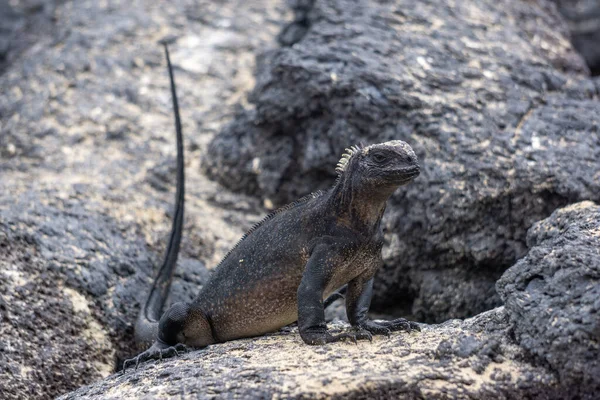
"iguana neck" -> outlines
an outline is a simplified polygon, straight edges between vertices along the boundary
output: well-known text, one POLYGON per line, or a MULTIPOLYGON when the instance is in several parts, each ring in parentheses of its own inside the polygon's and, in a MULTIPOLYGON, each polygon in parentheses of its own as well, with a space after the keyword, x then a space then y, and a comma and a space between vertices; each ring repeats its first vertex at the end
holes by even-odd
POLYGON ((350 228, 357 230, 363 233, 370 233, 377 229, 385 210, 387 201, 393 192, 395 188, 375 188, 369 187, 363 184, 357 176, 344 176, 344 173, 336 182, 331 191, 329 202, 332 210, 334 210, 339 221, 350 228))

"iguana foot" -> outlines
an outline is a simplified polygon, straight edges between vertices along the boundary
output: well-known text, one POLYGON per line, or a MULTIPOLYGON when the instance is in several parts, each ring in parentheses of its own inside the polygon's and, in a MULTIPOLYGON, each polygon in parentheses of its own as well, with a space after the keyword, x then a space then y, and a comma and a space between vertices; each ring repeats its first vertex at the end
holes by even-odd
POLYGON ((380 335, 384 335, 389 336, 391 332, 396 331, 404 331, 411 332, 412 330, 421 331, 421 329, 417 323, 407 320, 403 318, 399 318, 394 320, 388 321, 367 321, 359 325, 358 329, 367 331, 373 334, 380 335))
POLYGON ((392 331, 398 331, 402 330, 404 331, 411 332, 412 330, 421 331, 420 327, 417 323, 407 320, 403 318, 400 318, 389 321, 382 321, 383 325, 392 331))
POLYGON ((133 358, 125 360, 124 362, 122 371, 125 372, 129 365, 135 365, 135 369, 137 369, 140 363, 152 359, 157 359, 161 360, 164 358, 168 358, 176 356, 179 356, 179 352, 185 352, 189 350, 188 347, 181 343, 174 346, 169 346, 165 344, 159 342, 155 342, 149 349, 141 353, 137 356, 133 358))
POLYGON ((372 337, 371 333, 365 330, 356 330, 354 331, 341 333, 339 334, 333 335, 327 331, 321 331, 315 332, 305 333, 302 337, 305 342, 310 345, 323 345, 327 343, 331 343, 343 341, 350 341, 356 344, 358 340, 367 340, 371 341, 372 337))

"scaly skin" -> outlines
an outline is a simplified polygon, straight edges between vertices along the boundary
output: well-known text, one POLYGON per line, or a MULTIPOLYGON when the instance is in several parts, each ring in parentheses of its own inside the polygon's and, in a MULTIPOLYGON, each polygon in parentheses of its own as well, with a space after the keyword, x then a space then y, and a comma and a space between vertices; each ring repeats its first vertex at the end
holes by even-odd
MULTIPOLYGON (((167 310, 157 324, 149 316, 159 314, 167 292, 159 300, 147 302, 136 327, 141 341, 155 340, 151 348, 125 363, 124 367, 152 358, 175 355, 187 346, 197 347, 271 332, 298 320, 299 333, 306 344, 317 345, 344 340, 371 339, 372 334, 389 335, 391 331, 419 329, 418 325, 403 319, 381 322, 370 321, 367 316, 372 295, 373 277, 382 263, 381 252, 383 241, 381 222, 388 198, 400 186, 407 184, 420 173, 417 158, 410 146, 399 140, 364 147, 354 146, 345 153, 338 165, 338 180, 328 191, 314 193, 270 215, 248 232, 220 263, 193 303, 176 303, 167 310), (324 317, 324 299, 331 295, 339 297, 335 290, 347 284, 346 305, 348 317, 355 331, 334 335, 328 332, 324 317)), ((157 288, 168 288, 174 267, 174 262, 162 267, 151 293, 157 293, 157 288)), ((174 237, 180 236, 181 225, 174 224, 174 237)), ((178 121, 174 84, 172 79, 175 113, 178 121)))

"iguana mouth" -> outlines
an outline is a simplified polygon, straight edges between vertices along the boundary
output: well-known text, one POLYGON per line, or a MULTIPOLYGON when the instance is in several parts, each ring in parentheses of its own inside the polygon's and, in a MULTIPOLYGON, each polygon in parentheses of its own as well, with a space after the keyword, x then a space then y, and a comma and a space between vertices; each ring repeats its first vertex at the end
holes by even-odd
POLYGON ((394 181, 394 183, 405 183, 410 181, 416 177, 420 174, 420 168, 417 164, 413 166, 409 167, 398 170, 390 171, 388 176, 390 180, 394 181))
POLYGON ((415 176, 420 174, 420 166, 418 165, 413 165, 413 166, 400 170, 401 173, 407 175, 415 176))

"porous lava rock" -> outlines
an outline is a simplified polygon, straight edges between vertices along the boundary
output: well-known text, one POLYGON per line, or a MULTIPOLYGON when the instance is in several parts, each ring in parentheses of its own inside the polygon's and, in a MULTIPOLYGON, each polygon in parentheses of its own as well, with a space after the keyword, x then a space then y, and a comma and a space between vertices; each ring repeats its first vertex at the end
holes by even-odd
POLYGON ((191 300, 206 281, 209 269, 262 214, 255 199, 230 193, 201 175, 197 160, 208 139, 230 118, 236 103, 253 84, 254 54, 264 47, 276 44, 276 36, 288 13, 284 4, 276 1, 235 2, 181 1, 164 3, 152 1, 0 1, 0 399, 52 398, 107 376, 138 351, 133 342, 133 324, 167 243, 173 211, 175 181, 175 136, 167 69, 160 39, 168 35, 178 38, 170 47, 178 88, 186 148, 187 190, 185 232, 170 301, 191 300))
MULTIPOLYGON (((600 305, 600 207, 593 202, 582 202, 557 210, 548 218, 535 224, 528 232, 527 241, 530 248, 526 256, 505 272, 498 283, 498 290, 506 304, 465 320, 450 320, 438 325, 421 325, 421 332, 397 332, 388 337, 376 336, 372 342, 337 343, 320 346, 305 346, 295 327, 287 327, 276 333, 214 345, 174 359, 144 363, 138 370, 131 369, 66 395, 61 399, 132 398, 195 396, 205 398, 232 397, 369 399, 374 398, 431 399, 568 399, 591 400, 596 398, 600 385, 599 363, 600 305)), ((335 322, 328 325, 334 331, 349 329, 347 323, 335 322)))
POLYGON ((228 187, 261 197, 266 205, 283 204, 312 191, 329 187, 335 178, 333 167, 345 147, 359 142, 374 143, 398 138, 411 144, 421 161, 421 175, 412 183, 398 190, 390 201, 383 223, 385 234, 384 267, 375 279, 374 308, 381 311, 409 316, 421 321, 442 321, 452 317, 466 317, 501 304, 493 285, 506 269, 526 253, 526 230, 558 207, 586 199, 600 201, 599 80, 588 78, 585 63, 568 42, 568 31, 555 6, 544 1, 375 1, 328 0, 315 2, 309 10, 301 7, 304 30, 283 41, 287 45, 265 53, 257 60, 256 85, 250 97, 251 105, 240 111, 232 123, 212 140, 204 165, 206 172, 228 187))
POLYGON ((535 224, 528 232, 527 242, 530 249, 527 255, 504 273, 497 286, 514 329, 515 337, 522 347, 537 358, 541 363, 557 373, 562 385, 573 388, 572 396, 598 393, 600 389, 600 206, 591 202, 583 202, 557 210, 548 218, 535 224))

